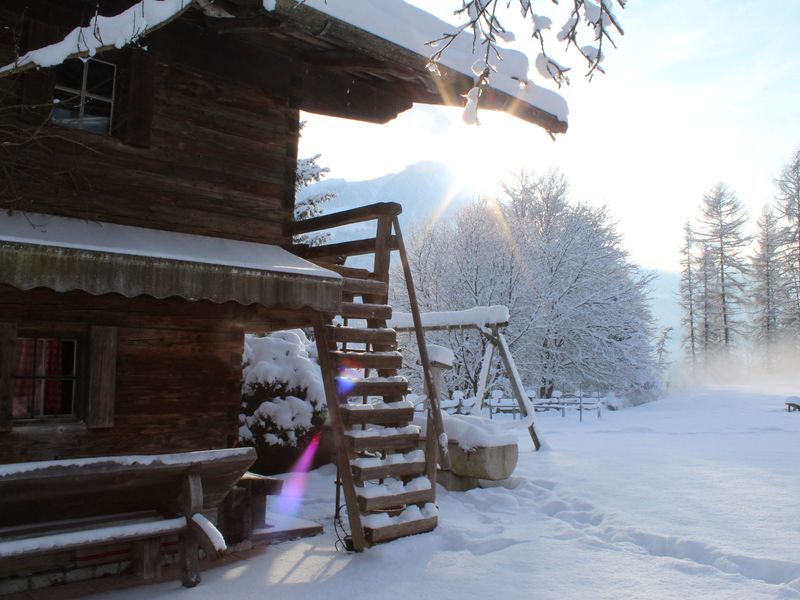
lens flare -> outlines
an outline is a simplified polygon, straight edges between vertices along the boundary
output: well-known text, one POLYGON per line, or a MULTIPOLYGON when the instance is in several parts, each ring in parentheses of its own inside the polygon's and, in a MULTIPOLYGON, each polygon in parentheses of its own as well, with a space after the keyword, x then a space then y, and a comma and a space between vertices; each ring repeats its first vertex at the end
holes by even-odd
POLYGON ((340 397, 344 397, 354 388, 356 383, 360 376, 355 369, 346 367, 339 370, 339 374, 336 378, 337 393, 340 397))
POLYGON ((317 432, 314 436, 306 449, 292 468, 288 478, 284 483, 283 489, 277 499, 277 512, 296 516, 299 512, 306 486, 307 480, 307 474, 311 467, 314 456, 319 446, 321 437, 321 433, 317 432))

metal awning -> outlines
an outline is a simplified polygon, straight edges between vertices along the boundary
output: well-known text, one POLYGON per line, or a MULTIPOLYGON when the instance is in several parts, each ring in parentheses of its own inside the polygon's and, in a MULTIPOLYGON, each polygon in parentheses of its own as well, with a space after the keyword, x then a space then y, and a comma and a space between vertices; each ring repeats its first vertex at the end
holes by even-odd
POLYGON ((205 299, 218 303, 233 301, 243 305, 258 304, 267 307, 306 308, 335 313, 340 309, 342 283, 340 275, 317 266, 277 246, 33 213, 17 212, 0 214, 0 282, 24 290, 43 287, 62 292, 80 290, 96 295, 114 293, 130 297, 145 295, 157 298, 180 297, 189 300, 205 299))

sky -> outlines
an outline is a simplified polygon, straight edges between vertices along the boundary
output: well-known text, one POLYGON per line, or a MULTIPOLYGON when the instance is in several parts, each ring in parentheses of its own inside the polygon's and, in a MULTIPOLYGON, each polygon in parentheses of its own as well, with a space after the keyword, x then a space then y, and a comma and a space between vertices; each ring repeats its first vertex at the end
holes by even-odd
MULTIPOLYGON (((774 179, 800 144, 800 52, 797 45, 797 26, 800 22, 800 0, 629 0, 625 10, 615 10, 626 33, 603 61, 607 73, 586 81, 578 57, 567 55, 573 68, 570 85, 559 90, 570 106, 569 130, 554 141, 540 128, 499 112, 481 111, 479 127, 463 124, 460 109, 417 105, 386 125, 377 125, 306 114, 300 156, 322 153, 321 163, 331 168, 330 177, 361 180, 397 172, 419 160, 438 160, 454 167, 464 187, 479 193, 498 194, 500 181, 522 168, 539 172, 555 167, 564 171, 570 181, 572 200, 611 206, 632 259, 644 267, 677 272, 684 222, 696 216, 702 195, 717 182, 724 181, 740 196, 751 218, 751 230, 765 203, 771 202, 775 193, 774 179)), ((429 10, 435 6, 440 18, 447 18, 452 1, 414 0, 414 4, 429 10)), ((513 28, 520 39, 529 33, 523 25, 513 28)), ((534 74, 530 74, 537 84, 555 88, 534 74)))

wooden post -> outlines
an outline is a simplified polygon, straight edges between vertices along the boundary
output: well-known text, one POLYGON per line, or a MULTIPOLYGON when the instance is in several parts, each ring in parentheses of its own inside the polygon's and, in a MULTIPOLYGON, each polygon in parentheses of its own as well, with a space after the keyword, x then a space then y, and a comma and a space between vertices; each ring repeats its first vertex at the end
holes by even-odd
POLYGON ((200 583, 201 579, 199 565, 199 540, 191 524, 192 516, 202 510, 203 501, 202 481, 198 473, 189 473, 184 481, 182 498, 183 504, 183 512, 187 521, 187 527, 181 534, 179 559, 181 570, 181 579, 184 587, 194 587, 200 583))
MULTIPOLYGON (((494 352, 495 346, 493 342, 487 339, 486 346, 481 366, 481 370, 479 376, 477 395, 476 400, 477 414, 481 413, 483 405, 483 400, 486 394, 486 390, 488 386, 488 380, 490 373, 490 367, 494 352)), ((491 417, 491 406, 490 408, 490 419, 491 417)))
POLYGON ((347 506, 348 517, 354 549, 361 552, 366 546, 366 542, 358 508, 358 501, 351 469, 349 453, 344 440, 344 433, 340 418, 339 409, 340 399, 335 386, 335 371, 329 354, 330 350, 326 342, 324 323, 322 315, 315 311, 313 324, 317 347, 319 362, 323 377, 323 382, 333 434, 337 463, 347 506))
MULTIPOLYGON (((430 406, 429 410, 433 417, 434 431, 439 447, 439 459, 442 469, 447 470, 451 469, 451 464, 437 392, 433 381, 429 359, 412 274, 397 216, 393 216, 392 219, 405 278, 406 284, 420 358, 422 365, 425 384, 430 393, 428 395, 430 406)), ((435 478, 430 481, 435 489, 435 478)), ((431 434, 429 429, 427 436, 431 434)))
MULTIPOLYGON (((507 373, 511 382, 513 391, 520 407, 520 411, 523 417, 533 416, 534 412, 529 400, 525 394, 524 387, 511 354, 504 336, 498 329, 497 325, 492 325, 491 328, 494 337, 497 341, 499 353, 507 373)), ((532 441, 537 451, 541 448, 541 444, 533 422, 528 427, 532 441)))
POLYGON ((161 538, 153 538, 151 539, 137 540, 133 545, 132 554, 134 575, 144 579, 153 579, 161 576, 160 554, 161 538))

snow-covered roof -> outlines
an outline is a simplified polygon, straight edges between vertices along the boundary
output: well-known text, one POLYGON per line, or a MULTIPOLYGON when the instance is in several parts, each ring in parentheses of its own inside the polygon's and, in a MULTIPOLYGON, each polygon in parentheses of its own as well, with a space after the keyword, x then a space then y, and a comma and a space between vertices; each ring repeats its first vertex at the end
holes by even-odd
POLYGON ((24 289, 46 287, 59 291, 79 289, 95 294, 118 293, 131 297, 144 294, 156 297, 180 296, 189 299, 207 299, 217 302, 236 301, 243 304, 284 305, 291 307, 308 306, 325 310, 338 307, 341 291, 341 276, 296 256, 278 246, 41 214, 16 211, 12 214, 0 213, 0 282, 24 289))
MULTIPOLYGON (((427 58, 436 50, 428 44, 434 40, 441 38, 444 33, 453 33, 456 28, 421 9, 400 0, 382 0, 369 2, 362 0, 305 0, 303 5, 317 10, 427 58)), ((498 47, 501 59, 492 61, 496 70, 489 77, 490 87, 528 105, 538 108, 566 124, 568 117, 568 107, 566 101, 557 93, 537 85, 529 81, 529 62, 525 53, 498 47)), ((442 55, 440 64, 473 78, 483 70, 482 66, 484 47, 480 44, 473 44, 472 34, 466 31, 458 35, 442 55), (476 63, 478 73, 474 72, 476 63)), ((272 9, 292 0, 264 1, 265 8, 272 9)))
MULTIPOLYGON (((463 30, 450 44, 440 58, 441 76, 431 73, 426 69, 429 58, 436 51, 428 43, 456 31, 455 27, 401 0, 262 0, 265 13, 284 22, 280 35, 293 35, 291 24, 312 38, 310 49, 318 52, 329 43, 400 68, 404 71, 398 82, 390 81, 400 111, 408 107, 399 105, 400 100, 464 105, 463 94, 468 98, 465 120, 474 120, 475 90, 467 94, 478 73, 484 70, 483 45, 473 43, 472 34, 463 30), (320 17, 324 17, 324 24, 320 30, 320 17), (415 86, 427 88, 423 94, 415 86)), ((0 66, 0 77, 22 68, 54 66, 71 57, 88 56, 132 43, 176 18, 193 4, 208 12, 210 4, 186 0, 140 0, 136 4, 114 16, 94 16, 86 26, 75 28, 60 42, 41 48, 31 49, 11 64, 0 66)), ((529 81, 529 62, 526 54, 497 46, 500 57, 492 57, 488 86, 482 92, 479 103, 481 107, 501 110, 542 126, 551 132, 565 132, 567 127, 568 107, 564 99, 555 92, 529 81)), ((386 71, 382 71, 377 79, 392 78, 386 71)), ((270 35, 270 28, 266 28, 263 35, 270 35)), ((392 102, 383 96, 381 102, 392 102)))

